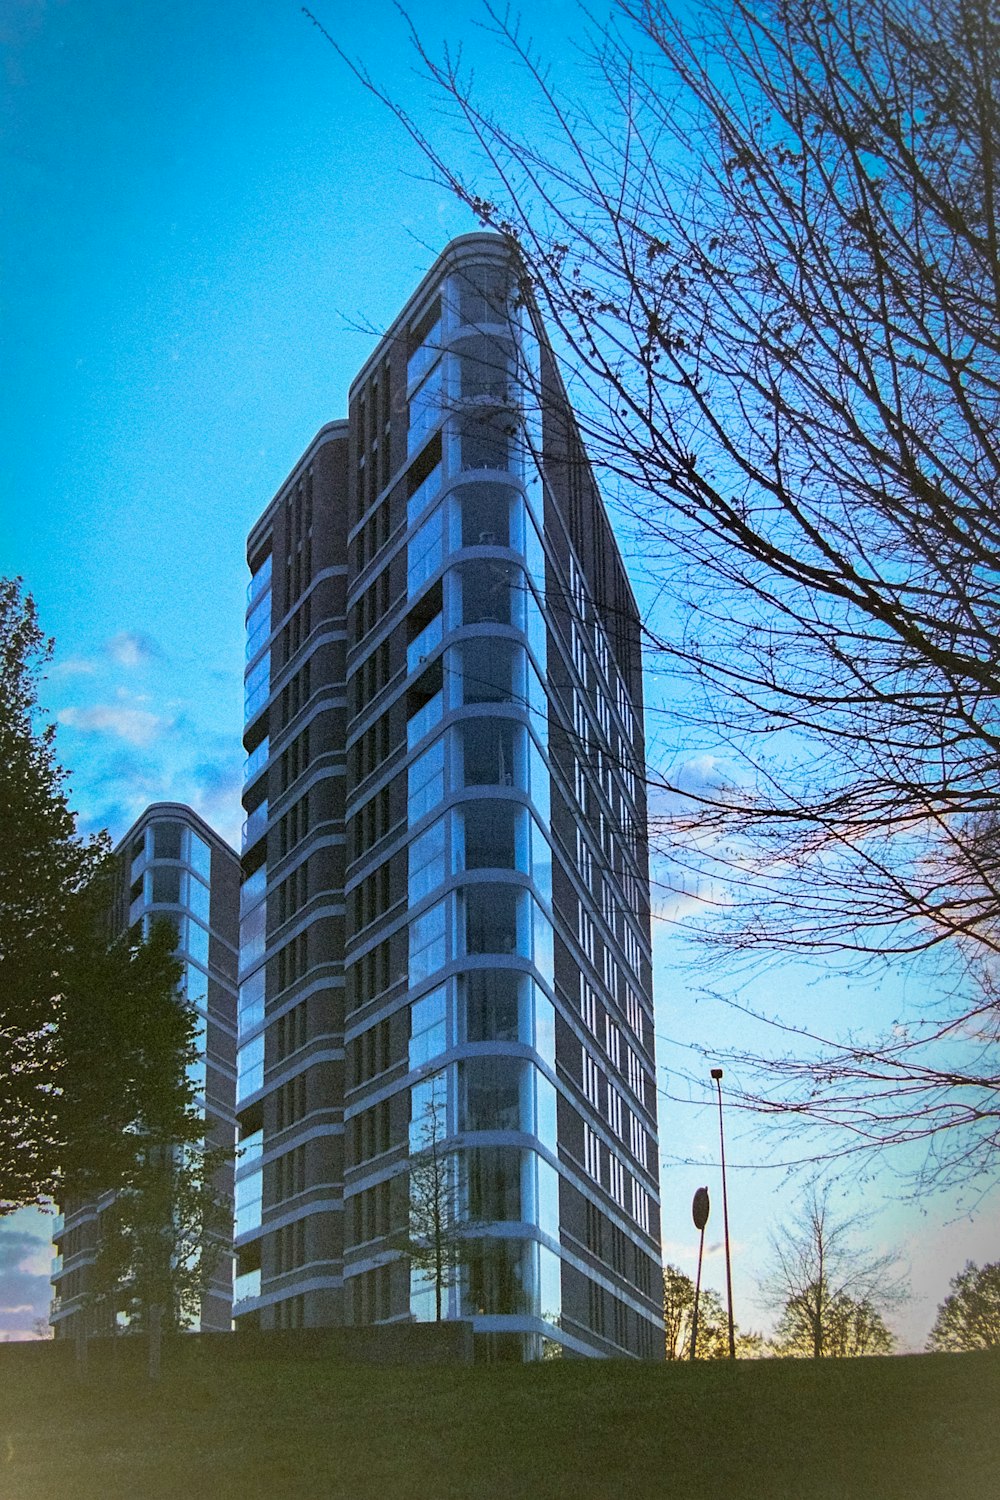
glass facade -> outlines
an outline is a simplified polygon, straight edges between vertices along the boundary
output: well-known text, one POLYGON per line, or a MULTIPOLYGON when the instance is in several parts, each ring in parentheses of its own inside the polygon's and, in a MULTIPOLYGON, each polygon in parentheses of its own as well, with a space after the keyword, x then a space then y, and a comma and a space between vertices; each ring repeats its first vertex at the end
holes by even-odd
MULTIPOLYGON (((421 490, 410 501, 407 559, 407 594, 414 602, 440 573, 441 608, 412 631, 406 669, 415 678, 444 643, 440 701, 428 699, 409 721, 407 895, 410 1004, 411 1153, 425 1140, 429 1101, 454 1173, 459 1217, 466 1222, 462 1270, 448 1290, 450 1314, 513 1319, 511 1330, 520 1333, 559 1321, 560 1293, 552 933, 552 854, 548 836, 547 712, 537 675, 546 671, 546 635, 535 592, 545 595, 544 559, 539 546, 527 547, 530 525, 522 486, 515 362, 503 277, 491 265, 467 269, 444 288, 442 316, 434 323, 434 377, 410 403, 410 452, 426 442, 430 421, 443 425, 442 460, 432 497, 421 490), (419 745, 434 724, 447 718, 447 727, 427 749, 419 745), (467 324, 496 324, 495 332, 468 333, 467 324)), ((413 1277, 410 1312, 418 1319, 436 1315, 425 1279, 413 1277)), ((411 358, 411 374, 430 367, 422 348, 411 358)))

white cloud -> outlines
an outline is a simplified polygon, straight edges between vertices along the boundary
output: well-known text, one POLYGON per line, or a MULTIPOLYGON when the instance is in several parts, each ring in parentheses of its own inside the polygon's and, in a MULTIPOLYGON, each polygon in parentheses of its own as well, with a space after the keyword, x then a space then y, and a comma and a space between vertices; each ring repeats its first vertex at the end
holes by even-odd
POLYGON ((93 675, 97 669, 95 663, 87 658, 77 657, 70 657, 57 661, 50 667, 48 675, 54 678, 89 675, 93 675))
POLYGON ((56 716, 58 723, 89 733, 103 733, 123 740, 132 745, 143 747, 150 745, 170 728, 170 722, 147 710, 120 704, 99 704, 88 708, 69 706, 58 711, 56 716))
POLYGON ((106 643, 105 650, 114 662, 125 668, 137 668, 163 655, 154 638, 139 632, 122 631, 117 634, 106 643))

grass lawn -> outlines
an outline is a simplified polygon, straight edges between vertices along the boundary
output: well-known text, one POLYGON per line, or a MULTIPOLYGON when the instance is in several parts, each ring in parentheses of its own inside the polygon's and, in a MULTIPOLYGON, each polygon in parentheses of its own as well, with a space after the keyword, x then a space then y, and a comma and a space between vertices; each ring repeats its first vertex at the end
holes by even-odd
POLYGON ((299 1500, 410 1500, 527 1500, 665 1497, 724 1500, 998 1500, 1000 1490, 1000 1356, 918 1356, 836 1362, 772 1361, 688 1365, 561 1361, 521 1368, 379 1368, 339 1366, 324 1360, 277 1359, 253 1364, 193 1357, 172 1348, 159 1387, 151 1390, 138 1370, 93 1367, 86 1383, 43 1351, 8 1348, 0 1365, 0 1495, 3 1500, 190 1500, 299 1500))

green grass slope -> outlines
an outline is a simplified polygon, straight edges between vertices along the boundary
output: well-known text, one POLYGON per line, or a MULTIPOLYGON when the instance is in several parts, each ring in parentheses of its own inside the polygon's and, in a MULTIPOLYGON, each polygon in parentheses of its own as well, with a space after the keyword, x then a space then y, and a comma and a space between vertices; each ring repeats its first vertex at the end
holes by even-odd
POLYGON ((69 1364, 8 1348, 0 1365, 0 1498, 10 1500, 157 1500, 163 1497, 214 1500, 453 1500, 597 1500, 675 1497, 691 1500, 997 1500, 1000 1495, 1000 1359, 990 1355, 921 1356, 822 1363, 772 1361, 664 1366, 568 1361, 519 1368, 368 1368, 286 1358, 253 1364, 192 1357, 175 1347, 154 1390, 129 1363, 116 1370, 94 1366, 82 1385, 69 1364))

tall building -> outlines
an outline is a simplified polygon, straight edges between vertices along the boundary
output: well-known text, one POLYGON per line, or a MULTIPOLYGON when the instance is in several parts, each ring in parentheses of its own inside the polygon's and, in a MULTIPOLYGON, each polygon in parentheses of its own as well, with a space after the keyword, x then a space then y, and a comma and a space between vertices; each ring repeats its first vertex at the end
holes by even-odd
POLYGON ((661 1356, 663 1347, 641 669, 637 608, 537 312, 519 297, 501 240, 477 233, 451 243, 351 385, 348 417, 320 431, 249 535, 242 925, 237 1106, 244 1152, 236 1169, 237 1326, 289 1327, 434 1318, 438 1291, 444 1316, 472 1318, 479 1358, 520 1360, 545 1354, 661 1356), (462 1226, 453 1274, 436 1276, 399 1248, 427 1154, 444 1159, 444 1207, 462 1226))
MULTIPOLYGON (((154 919, 169 919, 177 929, 177 953, 183 964, 182 989, 198 1016, 199 1060, 193 1065, 198 1103, 207 1117, 206 1137, 211 1144, 232 1146, 235 1128, 236 995, 240 862, 234 851, 188 806, 167 802, 150 805, 115 848, 117 871, 109 923, 114 936, 130 930, 145 937, 154 919)), ((54 1224, 53 1298, 50 1318, 57 1338, 72 1335, 81 1314, 98 1333, 86 1301, 91 1267, 99 1241, 101 1212, 114 1200, 112 1195, 63 1204, 54 1224)), ((232 1326, 232 1256, 224 1254, 202 1299, 198 1329, 228 1331, 232 1326)), ((223 1194, 232 1192, 231 1168, 225 1168, 219 1186, 223 1194)))

